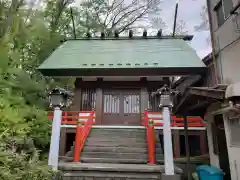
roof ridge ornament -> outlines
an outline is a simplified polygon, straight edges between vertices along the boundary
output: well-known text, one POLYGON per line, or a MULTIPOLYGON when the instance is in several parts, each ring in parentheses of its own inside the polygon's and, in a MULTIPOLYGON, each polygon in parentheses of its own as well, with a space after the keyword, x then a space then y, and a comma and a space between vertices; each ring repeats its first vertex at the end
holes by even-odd
POLYGON ((157 33, 157 37, 161 37, 162 35, 162 29, 159 29, 157 33))
POLYGON ((143 32, 143 37, 146 38, 147 36, 147 30, 145 28, 143 32))
POLYGON ((115 30, 114 33, 115 38, 119 38, 119 34, 118 30, 115 30))
POLYGON ((153 39, 180 39, 186 41, 190 41, 193 39, 193 35, 175 35, 174 37, 171 35, 163 35, 162 30, 161 28, 155 35, 151 35, 147 36, 147 30, 144 30, 143 34, 141 35, 143 36, 139 35, 133 37, 133 30, 129 30, 128 36, 120 36, 119 33, 120 35, 119 31, 115 30, 112 34, 111 36, 107 36, 107 34, 103 31, 102 31, 100 36, 94 36, 89 32, 88 32, 82 37, 76 39, 70 38, 66 38, 61 40, 60 42, 62 43, 69 40, 117 40, 127 40, 132 39, 137 40, 148 39, 152 40, 153 39))
POLYGON ((105 38, 105 34, 103 30, 101 33, 101 39, 104 39, 105 38))
POLYGON ((133 30, 129 30, 129 37, 130 39, 133 38, 133 30))
POLYGON ((90 32, 89 30, 86 34, 87 37, 90 38, 92 37, 90 32))

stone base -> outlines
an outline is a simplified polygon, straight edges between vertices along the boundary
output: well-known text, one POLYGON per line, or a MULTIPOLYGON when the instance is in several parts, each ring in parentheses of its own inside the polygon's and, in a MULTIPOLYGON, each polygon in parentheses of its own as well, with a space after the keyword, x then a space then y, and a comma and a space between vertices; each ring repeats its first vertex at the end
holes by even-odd
POLYGON ((177 174, 171 175, 161 174, 161 180, 181 180, 181 175, 177 174))

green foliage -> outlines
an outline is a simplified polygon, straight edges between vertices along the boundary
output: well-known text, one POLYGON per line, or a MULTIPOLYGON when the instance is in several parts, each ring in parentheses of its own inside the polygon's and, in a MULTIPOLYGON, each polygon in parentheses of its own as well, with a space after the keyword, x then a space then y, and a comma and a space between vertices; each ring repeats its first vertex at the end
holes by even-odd
POLYGON ((47 166, 47 162, 42 158, 48 150, 50 137, 51 121, 47 116, 48 101, 46 92, 51 88, 57 85, 63 86, 72 82, 67 79, 62 80, 47 78, 43 77, 35 68, 43 61, 60 45, 60 41, 65 35, 65 25, 70 23, 69 15, 64 12, 69 10, 65 7, 72 1, 62 0, 57 1, 46 0, 44 8, 37 8, 32 6, 37 2, 32 0, 30 4, 26 4, 24 0, 5 0, 0 2, 0 180, 48 180, 52 179, 54 173, 50 171, 47 166))
POLYGON ((11 137, 13 138, 8 138, 3 141, 1 141, 0 146, 0 179, 3 180, 38 180, 49 180, 53 178, 54 172, 51 172, 46 166, 44 162, 39 161, 37 152, 35 148, 34 147, 33 142, 25 140, 18 139, 11 137))

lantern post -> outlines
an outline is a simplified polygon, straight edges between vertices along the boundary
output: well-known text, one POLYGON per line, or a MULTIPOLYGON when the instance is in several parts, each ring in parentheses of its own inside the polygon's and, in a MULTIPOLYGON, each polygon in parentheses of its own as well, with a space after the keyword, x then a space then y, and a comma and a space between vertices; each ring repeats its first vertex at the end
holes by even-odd
POLYGON ((162 113, 164 126, 163 124, 164 147, 164 158, 165 172, 166 173, 162 174, 162 179, 165 180, 176 180, 180 179, 180 176, 176 174, 175 175, 174 166, 173 155, 172 142, 171 123, 171 111, 173 106, 172 97, 176 92, 177 91, 173 91, 166 85, 163 86, 163 87, 159 89, 157 93, 160 95, 160 101, 159 108, 160 106, 162 113))
POLYGON ((51 138, 49 155, 48 160, 48 166, 53 170, 58 170, 58 166, 59 150, 60 133, 61 129, 62 111, 61 107, 62 108, 67 106, 70 104, 69 97, 73 95, 72 94, 65 90, 61 88, 54 88, 49 94, 50 108, 51 106, 54 110, 52 127, 52 131, 51 138))

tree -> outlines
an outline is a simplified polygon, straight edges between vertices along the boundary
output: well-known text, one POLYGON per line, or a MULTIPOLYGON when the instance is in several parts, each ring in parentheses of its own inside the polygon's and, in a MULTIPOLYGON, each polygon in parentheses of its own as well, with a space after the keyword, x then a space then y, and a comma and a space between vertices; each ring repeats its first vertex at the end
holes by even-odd
POLYGON ((108 36, 111 36, 112 32, 116 30, 120 33, 133 29, 131 30, 147 27, 149 24, 149 18, 151 15, 159 13, 160 9, 160 0, 130 0, 132 1, 116 0, 111 1, 103 0, 97 0, 87 1, 87 0, 80 3, 80 8, 74 10, 78 11, 75 13, 76 17, 76 21, 77 27, 76 27, 78 35, 82 35, 84 32, 91 31, 95 36, 97 32, 105 31, 108 36))
POLYGON ((71 82, 60 81, 56 79, 48 78, 44 78, 35 68, 60 44, 60 40, 64 38, 64 33, 70 21, 68 14, 66 13, 68 10, 67 5, 73 1, 61 0, 57 1, 48 0, 44 1, 45 5, 38 8, 34 6, 39 6, 39 2, 19 0, 5 0, 0 2, 0 83, 0 162, 1 166, 0 171, 0 179, 6 180, 15 179, 26 179, 43 180, 52 179, 52 173, 48 171, 44 158, 44 152, 48 150, 50 135, 51 124, 46 112, 47 108, 47 90, 57 84, 65 85, 65 83, 70 84, 71 82))

